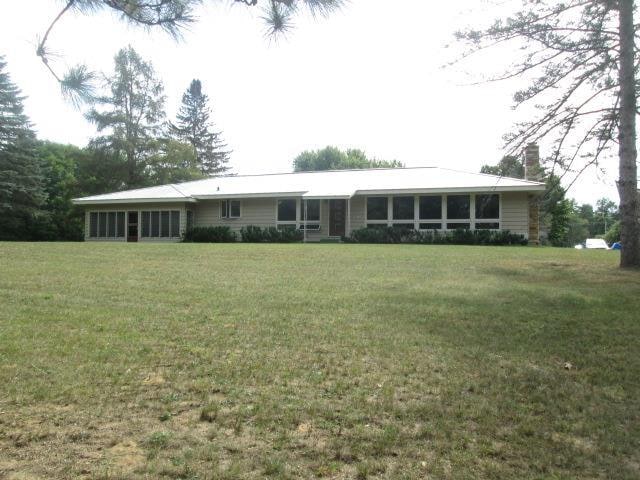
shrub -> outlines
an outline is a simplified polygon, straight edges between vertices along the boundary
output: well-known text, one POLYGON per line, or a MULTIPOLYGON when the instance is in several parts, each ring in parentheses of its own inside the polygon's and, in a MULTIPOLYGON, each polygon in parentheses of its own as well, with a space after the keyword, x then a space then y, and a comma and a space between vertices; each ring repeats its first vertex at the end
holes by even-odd
POLYGON ((255 226, 249 226, 241 228, 241 238, 243 242, 254 243, 291 243, 303 241, 303 232, 300 231, 294 228, 287 228, 279 229, 275 227, 270 227, 262 228, 255 226))
POLYGON ((215 227, 192 227, 185 232, 183 239, 184 242, 205 243, 224 243, 235 242, 237 239, 236 233, 232 231, 229 227, 223 226, 217 226, 215 227))
POLYGON ((616 221, 609 229, 604 236, 605 241, 610 245, 616 242, 620 241, 620 235, 621 225, 620 221, 616 221))
POLYGON ((347 243, 377 243, 381 244, 400 243, 423 244, 447 244, 470 245, 526 245, 527 241, 523 235, 513 234, 505 230, 498 231, 486 230, 474 230, 460 229, 443 232, 437 230, 419 231, 411 229, 392 227, 382 228, 364 228, 353 231, 350 237, 342 239, 347 243))

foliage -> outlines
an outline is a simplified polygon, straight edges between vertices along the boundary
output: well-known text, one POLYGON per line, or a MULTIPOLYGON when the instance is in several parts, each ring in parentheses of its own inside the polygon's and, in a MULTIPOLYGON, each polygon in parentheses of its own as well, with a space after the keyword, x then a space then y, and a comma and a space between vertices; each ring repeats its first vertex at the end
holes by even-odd
POLYGON ((553 204, 549 211, 550 219, 551 217, 548 234, 548 239, 551 245, 559 247, 566 246, 571 246, 568 242, 568 238, 572 209, 572 205, 571 201, 564 198, 553 204))
POLYGON ((279 229, 275 227, 269 227, 263 228, 256 226, 249 225, 241 228, 241 236, 242 242, 253 243, 292 243, 301 242, 304 237, 304 233, 294 228, 285 228, 279 229))
POLYGON ((30 229, 36 218, 42 214, 41 208, 46 198, 42 168, 35 151, 36 143, 35 136, 28 118, 25 114, 20 90, 11 80, 4 57, 0 56, 0 239, 12 239, 29 238, 31 234, 30 229))
POLYGON ((237 239, 236 233, 226 226, 210 226, 208 227, 193 227, 185 231, 183 239, 184 242, 203 243, 228 243, 235 242, 237 239))
POLYGON ((144 180, 152 185, 158 185, 183 182, 205 178, 199 166, 197 158, 191 145, 176 140, 165 138, 155 140, 154 153, 150 155, 146 161, 146 168, 147 178, 144 180))
MULTIPOLYGON (((36 54, 59 84, 63 95, 77 106, 85 102, 90 103, 95 100, 94 83, 98 76, 83 64, 70 67, 63 75, 57 73, 53 65, 56 56, 48 44, 49 35, 63 16, 70 11, 87 15, 106 9, 118 14, 122 20, 132 25, 149 29, 158 28, 177 38, 181 35, 182 30, 195 20, 194 10, 203 0, 65 0, 65 4, 49 25, 39 41, 36 50, 36 54)), ((286 34, 292 27, 292 18, 304 5, 313 16, 326 15, 342 6, 346 0, 231 0, 251 7, 262 6, 262 18, 265 22, 268 35, 286 34)))
POLYGON ((330 170, 353 169, 376 168, 401 168, 405 166, 397 160, 383 160, 369 159, 363 151, 358 149, 348 149, 344 152, 335 147, 328 146, 323 149, 303 152, 294 159, 293 163, 294 171, 317 171, 330 170))
POLYGON ((527 245, 527 240, 521 235, 513 234, 508 231, 474 230, 460 229, 442 232, 436 230, 420 231, 406 228, 390 227, 382 227, 380 228, 367 228, 357 229, 352 232, 350 237, 342 238, 346 243, 367 243, 390 244, 402 243, 419 244, 444 244, 467 245, 527 245))
POLYGON ((178 140, 190 144, 193 149, 197 166, 204 175, 214 175, 226 172, 229 168, 228 163, 231 153, 221 138, 221 133, 214 130, 210 117, 211 112, 208 103, 208 96, 202 92, 202 86, 200 80, 194 79, 182 98, 182 104, 178 113, 176 123, 171 125, 170 131, 178 140))
POLYGON ((156 78, 152 64, 144 61, 132 47, 129 46, 120 50, 116 56, 114 73, 108 80, 109 93, 98 98, 96 102, 106 107, 102 112, 94 108, 87 114, 87 118, 95 124, 99 132, 108 132, 95 141, 94 145, 107 150, 116 159, 120 159, 126 166, 125 186, 129 189, 145 185, 145 171, 147 159, 156 152, 157 146, 155 139, 160 133, 165 114, 164 109, 165 97, 162 82, 156 78))
POLYGON ((509 155, 503 157, 498 164, 494 166, 486 164, 482 166, 480 172, 484 174, 488 174, 507 177, 523 179, 525 174, 522 159, 513 155, 509 155))
POLYGON ((604 235, 604 238, 609 245, 620 241, 620 235, 621 225, 619 220, 612 225, 604 235))

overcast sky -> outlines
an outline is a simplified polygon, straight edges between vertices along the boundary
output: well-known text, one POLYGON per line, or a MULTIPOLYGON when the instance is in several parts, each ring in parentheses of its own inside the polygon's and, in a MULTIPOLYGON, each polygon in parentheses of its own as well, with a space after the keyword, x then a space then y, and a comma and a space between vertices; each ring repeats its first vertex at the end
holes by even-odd
MULTIPOLYGON (((150 60, 165 85, 168 117, 173 117, 192 78, 200 78, 213 106, 213 118, 233 152, 231 163, 234 173, 290 172, 293 158, 302 151, 331 145, 360 148, 373 158, 402 160, 407 166, 443 166, 477 172, 483 163, 495 163, 503 156, 502 136, 519 117, 511 108, 512 83, 470 85, 470 76, 498 72, 507 65, 502 55, 496 55, 492 62, 451 68, 441 68, 460 54, 452 33, 468 25, 483 25, 495 12, 482 0, 435 2, 420 0, 353 0, 341 11, 326 19, 297 18, 295 30, 277 43, 265 37, 259 10, 223 1, 205 0, 206 6, 198 10, 199 19, 178 43, 159 31, 144 31, 126 25, 107 11, 88 16, 73 14, 64 16, 49 38, 49 45, 57 54, 57 68, 84 62, 93 70, 111 72, 116 50, 130 43, 145 59, 150 60)), ((57 84, 35 55, 36 38, 43 33, 64 3, 50 0, 4 0, 0 29, 0 54, 5 54, 11 76, 27 97, 26 110, 41 138, 83 146, 96 132, 81 114, 62 99, 57 84)), ((616 159, 606 162, 607 175, 590 173, 568 193, 581 202, 593 202, 602 196, 618 199, 615 187, 616 159)))

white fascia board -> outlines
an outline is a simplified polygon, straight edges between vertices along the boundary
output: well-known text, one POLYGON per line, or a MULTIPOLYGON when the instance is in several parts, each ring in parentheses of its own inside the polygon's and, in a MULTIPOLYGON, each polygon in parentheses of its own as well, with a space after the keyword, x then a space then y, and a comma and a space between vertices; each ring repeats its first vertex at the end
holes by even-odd
POLYGON ((296 192, 282 192, 260 193, 249 193, 227 194, 198 195, 195 195, 192 197, 198 200, 223 199, 237 199, 260 198, 283 198, 295 196, 295 197, 299 197, 303 196, 307 192, 303 191, 298 191, 296 192))
POLYGON ((101 199, 97 200, 77 198, 79 199, 72 199, 72 203, 76 205, 92 205, 115 204, 137 204, 160 203, 197 203, 196 199, 189 197, 184 198, 160 198, 138 199, 101 199))
POLYGON ((354 193, 357 195, 385 195, 421 193, 473 193, 496 192, 543 192, 547 188, 542 184, 538 185, 515 186, 503 187, 467 187, 445 188, 417 189, 395 189, 389 190, 385 189, 379 190, 359 190, 354 193))

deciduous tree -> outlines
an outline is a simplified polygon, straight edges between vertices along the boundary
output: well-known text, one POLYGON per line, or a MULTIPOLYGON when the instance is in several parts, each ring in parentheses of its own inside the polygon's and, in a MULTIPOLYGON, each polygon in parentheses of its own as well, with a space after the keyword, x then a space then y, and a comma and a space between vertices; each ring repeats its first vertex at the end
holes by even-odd
POLYGON ((369 159, 363 151, 358 149, 348 149, 344 152, 335 147, 328 146, 323 149, 303 152, 296 157, 293 162, 294 171, 310 171, 331 170, 350 169, 373 168, 401 168, 405 165, 396 160, 385 160, 369 159))

